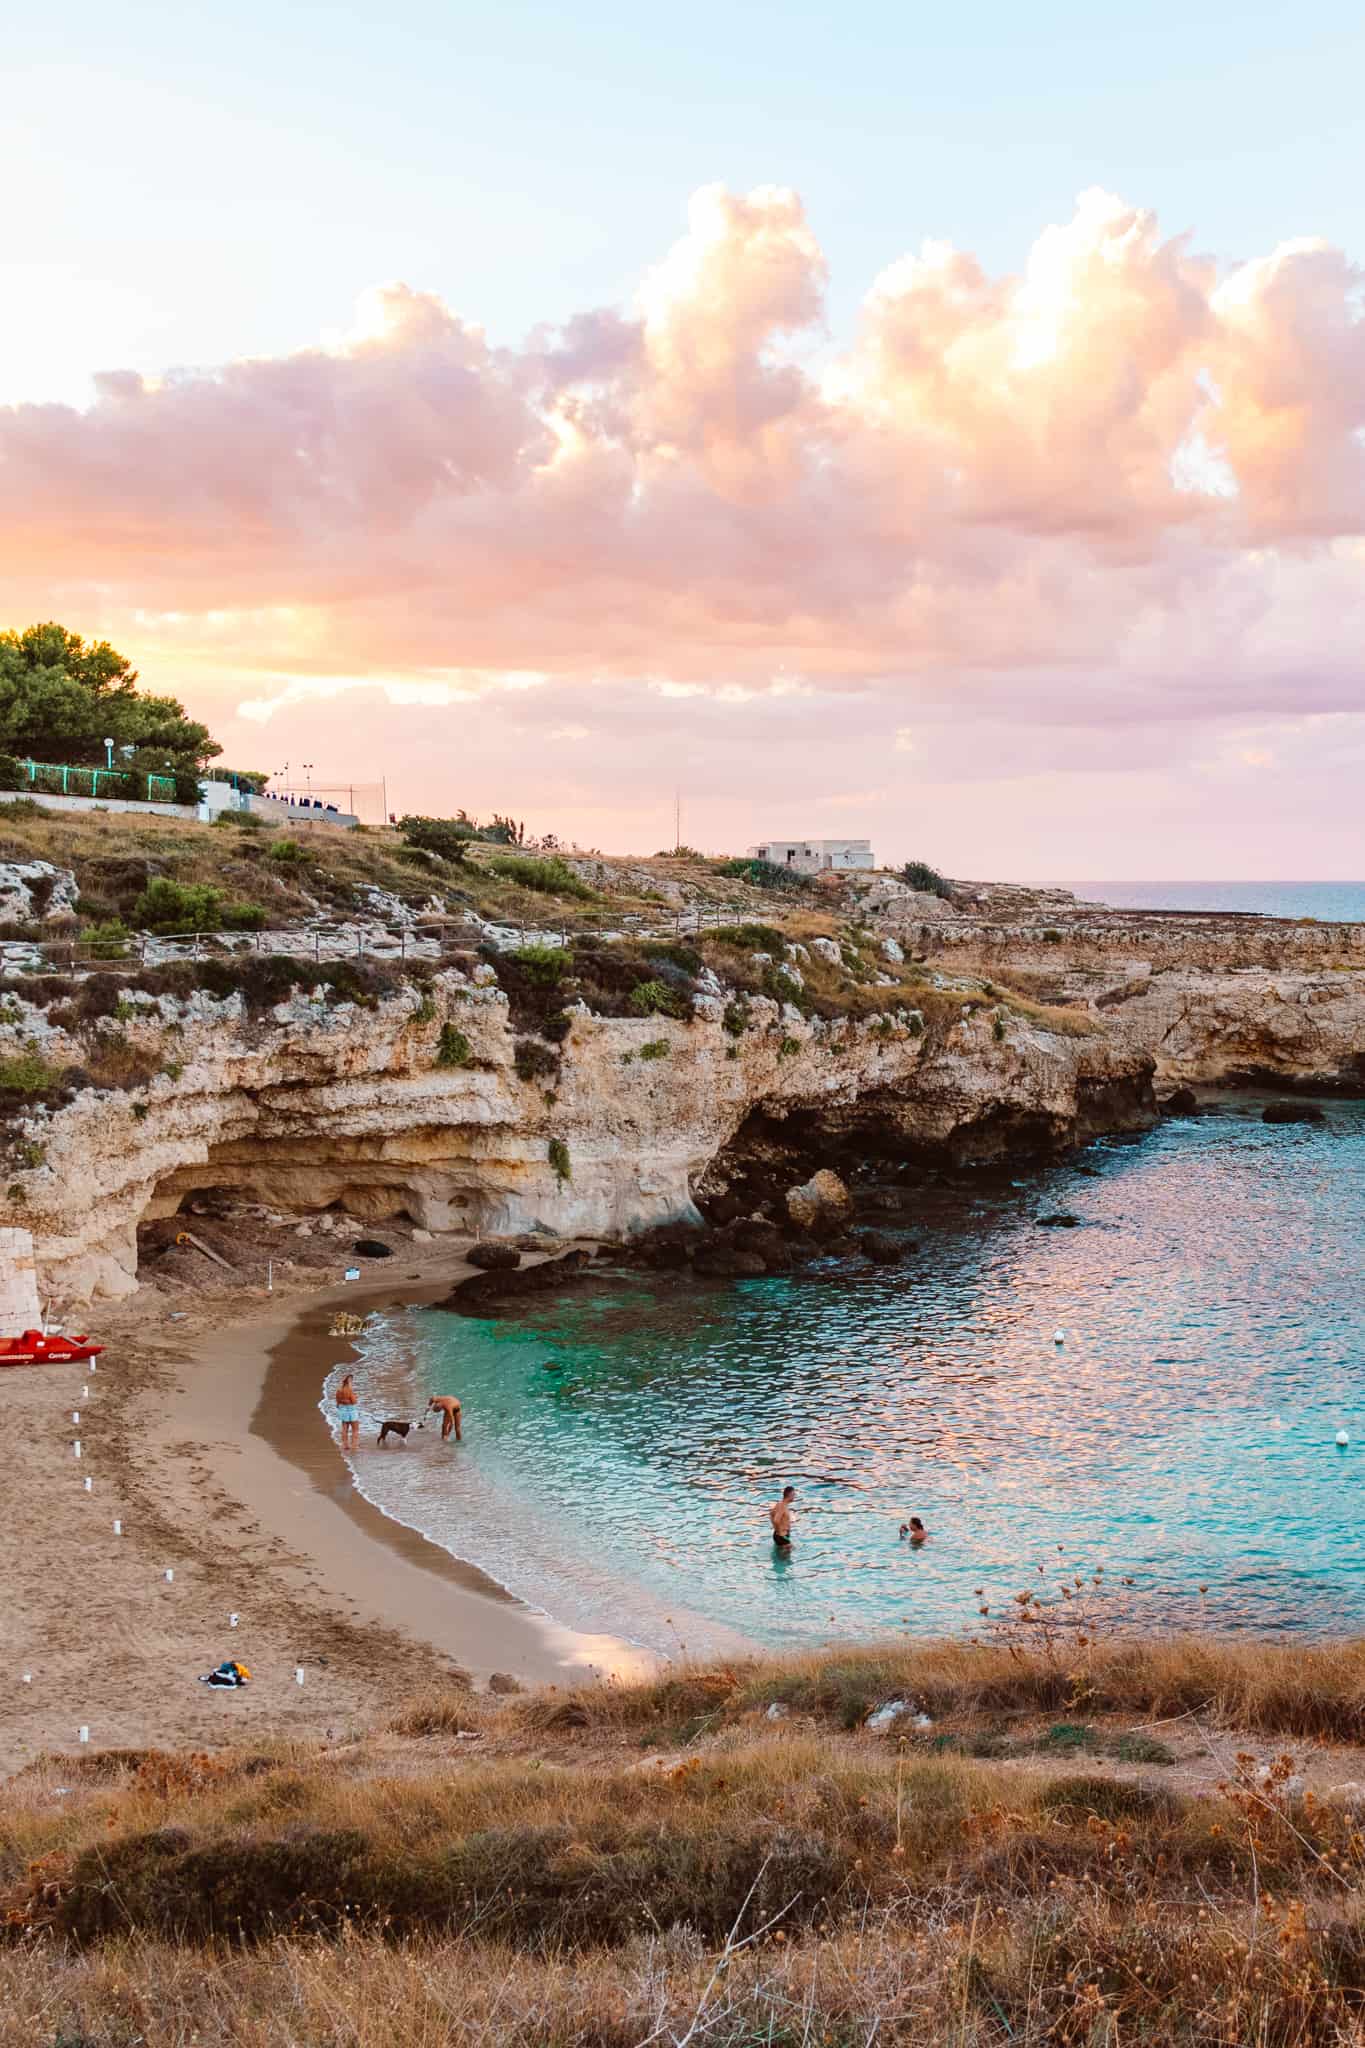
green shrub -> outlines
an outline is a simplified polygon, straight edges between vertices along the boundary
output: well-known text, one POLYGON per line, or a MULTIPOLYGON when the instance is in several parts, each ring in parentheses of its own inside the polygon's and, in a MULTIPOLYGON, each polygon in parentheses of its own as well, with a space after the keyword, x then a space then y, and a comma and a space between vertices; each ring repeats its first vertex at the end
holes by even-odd
POLYGON ((525 971, 527 978, 537 986, 544 988, 556 987, 572 967, 572 956, 566 948, 542 942, 533 942, 515 950, 512 956, 525 971))
POLYGON ((912 1011, 908 1016, 906 1028, 913 1039, 923 1036, 925 1026, 922 1014, 918 1011, 912 1011))
POLYGON ((82 933, 81 944, 94 958, 102 960, 122 959, 128 957, 130 933, 120 918, 96 922, 82 933))
POLYGON ((665 1039, 648 1041, 639 1048, 639 1058, 643 1061, 653 1061, 668 1057, 672 1049, 669 1041, 665 1039))
POLYGON ((723 1013, 723 1029, 733 1038, 740 1038, 748 1027, 751 1020, 750 1004, 736 997, 728 1002, 723 1013))
POLYGON ((745 880, 757 887, 794 892, 808 890, 812 885, 810 877, 786 866, 755 858, 743 857, 722 862, 717 871, 723 877, 745 880))
POLYGON ((456 865, 466 862, 468 842, 477 836, 473 822, 463 819, 446 819, 407 814, 399 821, 399 830, 406 845, 456 865))
POLYGON ((430 993, 426 992, 422 996, 413 1015, 413 1022, 423 1024, 434 1020, 436 1013, 436 1004, 430 993))
POLYGON ((527 1082, 558 1075, 560 1064, 559 1056, 553 1047, 531 1037, 524 1037, 514 1040, 513 1067, 519 1078, 527 1082))
POLYGON ((567 1144, 559 1138, 551 1138, 547 1148, 547 1158, 558 1180, 562 1183, 570 1182, 572 1178, 570 1154, 567 1144))
POLYGON ((17 791, 26 788, 28 784, 27 770, 15 756, 0 752, 0 791, 17 791))
POLYGON ((210 884, 182 884, 163 876, 150 880, 134 906, 133 915, 137 925, 157 933, 204 933, 225 930, 258 930, 265 924, 265 912, 259 905, 228 900, 222 890, 210 884))
POLYGON ((15 1156, 20 1167, 26 1170, 36 1170, 46 1163, 46 1149, 41 1143, 31 1140, 26 1140, 18 1146, 15 1156))
POLYGON ((442 1068, 462 1068, 472 1064, 472 1048, 467 1037, 449 1022, 441 1026, 435 1060, 436 1066, 442 1068))
POLYGON ((273 843, 268 850, 268 856, 271 860, 284 864, 300 864, 308 859, 308 852, 301 842, 291 837, 282 837, 273 843))
POLYGON ((681 1006, 673 991, 661 981, 649 980, 636 985, 628 997, 628 1005, 632 1014, 639 1016, 658 1014, 677 1017, 681 1012, 681 1006))
POLYGON ((901 878, 910 888, 946 899, 951 896, 951 884, 942 874, 925 862, 916 860, 905 863, 900 872, 901 878))
POLYGON ((1058 944, 1062 942, 1063 934, 1060 929, 1053 927, 1043 929, 1042 938, 1044 943, 1053 944, 1058 944))
POLYGON ((993 1021, 993 1037, 998 1042, 1003 1042, 1006 1037, 1006 1027, 1003 1017, 997 1015, 993 1021))
POLYGON ((782 1039, 779 1048, 779 1057, 784 1058, 793 1057, 801 1052, 801 1043, 797 1039, 787 1036, 782 1039))
POLYGON ((778 929, 763 923, 744 923, 739 925, 718 927, 706 935, 709 940, 728 949, 747 952, 766 951, 778 959, 784 954, 786 941, 778 929))
POLYGON ((598 893, 591 888, 558 857, 501 856, 490 859, 487 864, 488 871, 503 880, 534 892, 586 901, 599 901, 598 893))
POLYGON ((136 1101, 131 1106, 131 1112, 134 1119, 140 1122, 146 1119, 149 1113, 149 1105, 143 1101, 136 1101))
POLYGON ((60 1085, 60 1074, 32 1048, 21 1053, 0 1057, 0 1091, 28 1096, 43 1093, 60 1085))

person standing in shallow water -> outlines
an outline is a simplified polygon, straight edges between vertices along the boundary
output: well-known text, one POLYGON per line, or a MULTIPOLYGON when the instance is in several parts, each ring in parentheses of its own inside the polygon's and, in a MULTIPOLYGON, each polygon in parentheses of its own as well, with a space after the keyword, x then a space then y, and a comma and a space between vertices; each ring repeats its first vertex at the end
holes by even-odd
POLYGON ((348 1370, 336 1393, 337 1410, 341 1426, 341 1447, 344 1452, 358 1450, 359 1432, 359 1405, 352 1377, 348 1370))
POLYGON ((448 1396, 431 1396, 426 1413, 438 1412, 442 1417, 441 1440, 446 1441, 453 1433, 457 1441, 462 1441, 462 1408, 458 1397, 448 1396))
POLYGON ((795 1497, 795 1486, 787 1485, 779 1499, 770 1506, 768 1512, 771 1525, 774 1545, 781 1553, 790 1551, 792 1544, 792 1503, 795 1497))

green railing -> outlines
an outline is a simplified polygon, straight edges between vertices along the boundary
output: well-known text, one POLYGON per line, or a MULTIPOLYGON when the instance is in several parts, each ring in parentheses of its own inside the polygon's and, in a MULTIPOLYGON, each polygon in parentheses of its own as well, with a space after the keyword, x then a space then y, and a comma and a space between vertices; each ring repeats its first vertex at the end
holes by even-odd
POLYGON ((50 794, 117 799, 171 803, 176 799, 176 782, 174 776, 156 775, 138 776, 128 770, 39 763, 27 759, 20 764, 27 772, 29 787, 50 794))

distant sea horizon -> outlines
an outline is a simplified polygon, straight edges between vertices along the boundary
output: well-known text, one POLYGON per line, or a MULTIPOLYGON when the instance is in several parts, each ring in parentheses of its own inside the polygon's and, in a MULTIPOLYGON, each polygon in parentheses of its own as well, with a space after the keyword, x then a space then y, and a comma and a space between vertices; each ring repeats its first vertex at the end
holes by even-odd
POLYGON ((1314 918, 1326 922, 1365 922, 1365 881, 1214 881, 1066 880, 1056 882, 1082 899, 1101 903, 1114 908, 1237 912, 1255 912, 1281 918, 1314 918))

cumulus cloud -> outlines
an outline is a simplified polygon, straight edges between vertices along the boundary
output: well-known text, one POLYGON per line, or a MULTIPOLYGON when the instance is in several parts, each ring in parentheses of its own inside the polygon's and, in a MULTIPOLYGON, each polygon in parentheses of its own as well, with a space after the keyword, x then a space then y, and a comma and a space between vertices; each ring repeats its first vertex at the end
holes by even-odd
MULTIPOLYGON (((504 349, 441 300, 399 284, 369 294, 351 330, 289 355, 152 379, 116 369, 98 375, 88 408, 15 404, 0 411, 0 582, 11 614, 58 611, 129 641, 149 671, 170 658, 192 679, 232 673, 246 719, 274 719, 352 688, 410 718, 464 707, 529 676, 589 708, 556 702, 546 732, 588 734, 606 697, 692 706, 683 727, 702 745, 716 742, 700 707, 793 697, 801 731, 831 699, 906 774, 937 758, 956 721, 1103 734, 1144 723, 1165 730, 1357 709, 1353 648, 1365 623, 1365 340, 1360 273, 1342 252, 1305 239, 1221 273, 1216 262, 1115 196, 1086 191, 1068 221, 1044 228, 1014 274, 991 276, 972 254, 932 240, 876 278, 842 344, 826 328, 827 262, 795 193, 773 186, 738 195, 716 185, 694 195, 684 231, 622 308, 593 308, 504 349)), ((866 761, 845 763, 838 789, 880 788, 866 761)))

